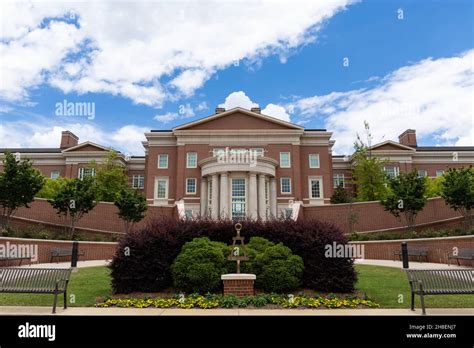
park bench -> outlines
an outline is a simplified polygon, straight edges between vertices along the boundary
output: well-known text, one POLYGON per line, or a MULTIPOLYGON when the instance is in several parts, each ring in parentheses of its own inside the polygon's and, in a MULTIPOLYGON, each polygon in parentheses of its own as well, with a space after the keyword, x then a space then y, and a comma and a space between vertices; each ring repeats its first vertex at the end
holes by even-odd
POLYGON ((456 260, 458 265, 460 265, 459 260, 469 260, 471 261, 471 265, 474 265, 474 248, 460 248, 458 251, 457 255, 452 255, 448 257, 449 264, 451 264, 451 259, 455 259, 456 260))
POLYGON ((9 261, 19 261, 19 265, 17 266, 21 266, 23 260, 30 260, 30 257, 21 257, 17 256, 19 257, 0 257, 0 261, 5 261, 7 263, 9 261))
MULTIPOLYGON (((72 258, 72 248, 54 248, 50 250, 51 256, 50 262, 53 262, 54 258, 65 257, 71 256, 72 258)), ((78 252, 78 258, 84 255, 84 252, 78 252)))
POLYGON ((67 309, 67 288, 72 268, 65 269, 49 268, 12 268, 0 267, 0 293, 21 293, 44 294, 54 294, 54 301, 52 313, 56 313, 57 297, 61 292, 64 296, 64 309, 67 309))
POLYGON ((424 296, 429 295, 467 294, 474 294, 474 268, 467 268, 465 269, 439 269, 435 270, 429 269, 405 269, 409 281, 411 293, 411 310, 414 310, 414 300, 415 294, 419 295, 420 297, 422 309, 422 314, 426 315, 424 296))
MULTIPOLYGON (((427 262, 428 253, 428 249, 424 247, 408 247, 408 256, 416 257, 418 258, 418 262, 422 262, 421 261, 422 256, 427 262)), ((400 261, 402 260, 402 253, 401 249, 394 251, 394 261, 397 255, 400 261)))

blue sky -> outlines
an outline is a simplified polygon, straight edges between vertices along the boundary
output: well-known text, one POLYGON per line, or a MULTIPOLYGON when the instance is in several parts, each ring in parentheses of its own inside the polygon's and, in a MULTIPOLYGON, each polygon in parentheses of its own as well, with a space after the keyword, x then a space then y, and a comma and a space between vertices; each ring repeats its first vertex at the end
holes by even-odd
POLYGON ((13 2, 2 8, 1 68, 3 77, 0 86, 0 147, 30 146, 57 146, 61 129, 72 129, 83 141, 90 140, 140 155, 143 130, 166 129, 211 114, 218 104, 226 107, 260 105, 266 113, 311 128, 327 128, 336 140, 335 153, 348 153, 357 132, 362 132, 364 119, 370 122, 375 141, 393 139, 408 127, 417 129, 419 142, 428 145, 474 145, 473 75, 474 3, 468 0, 442 1, 359 1, 333 0, 317 2, 301 2, 298 10, 290 1, 276 5, 252 5, 246 2, 229 3, 222 7, 209 1, 199 11, 186 3, 155 2, 107 4, 95 11, 78 3, 33 3, 34 12, 13 2), (95 117, 56 115, 57 103, 61 101, 94 103, 95 117), (115 14, 102 24, 100 11, 109 11, 111 6, 115 14), (26 19, 11 19, 8 12, 23 14, 26 19), (175 16, 179 22, 166 22, 166 18, 175 16), (347 57, 349 66, 342 64, 347 57))

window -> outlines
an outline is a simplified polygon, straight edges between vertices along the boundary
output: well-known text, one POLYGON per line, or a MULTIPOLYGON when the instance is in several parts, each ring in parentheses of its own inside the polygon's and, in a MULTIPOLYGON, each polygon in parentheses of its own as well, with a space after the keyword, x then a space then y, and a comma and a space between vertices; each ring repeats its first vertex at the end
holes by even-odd
POLYGON ((333 182, 334 188, 336 188, 340 186, 341 184, 344 189, 345 183, 344 178, 344 174, 334 174, 333 177, 333 182))
POLYGON ((322 191, 321 193, 322 188, 322 184, 321 181, 323 181, 319 178, 310 178, 309 182, 310 186, 310 190, 309 195, 311 199, 321 198, 322 196, 322 191))
POLYGON ((394 178, 398 176, 399 174, 399 167, 395 166, 386 166, 385 168, 384 166, 384 171, 385 171, 389 178, 394 178))
POLYGON ((444 170, 436 170, 436 177, 440 177, 444 175, 444 170))
POLYGON ((425 170, 418 170, 418 177, 427 177, 427 171, 425 170))
POLYGON ((289 168, 291 167, 290 154, 289 152, 280 152, 280 167, 283 168, 289 168))
POLYGON ((185 211, 185 218, 188 219, 192 219, 193 217, 193 211, 188 209, 186 210, 185 211))
POLYGON ((156 178, 155 181, 155 187, 156 193, 155 195, 156 199, 167 199, 168 197, 168 179, 166 178, 156 178))
POLYGON ((144 175, 133 175, 132 178, 132 186, 133 188, 142 189, 144 188, 144 175))
POLYGON ((52 171, 51 174, 51 179, 53 179, 54 180, 59 178, 60 176, 60 172, 58 171, 52 171))
POLYGON ((158 156, 158 168, 161 169, 167 169, 168 167, 168 154, 161 154, 159 155, 158 156))
POLYGON ((79 171, 79 178, 82 180, 87 177, 91 177, 95 176, 95 168, 80 168, 79 171))
POLYGON ((232 219, 238 219, 245 218, 246 214, 246 193, 245 178, 232 178, 231 186, 231 190, 232 196, 231 195, 232 203, 231 202, 232 209, 232 219))
POLYGON ((291 193, 291 178, 281 178, 280 182, 281 186, 281 193, 283 194, 287 194, 291 193))
POLYGON ((196 194, 196 179, 194 178, 187 178, 186 181, 186 194, 196 194))
POLYGON ((319 160, 319 154, 310 154, 309 157, 309 167, 312 168, 318 168, 320 167, 319 160))
POLYGON ((188 152, 187 155, 187 168, 197 168, 197 153, 195 152, 188 152))

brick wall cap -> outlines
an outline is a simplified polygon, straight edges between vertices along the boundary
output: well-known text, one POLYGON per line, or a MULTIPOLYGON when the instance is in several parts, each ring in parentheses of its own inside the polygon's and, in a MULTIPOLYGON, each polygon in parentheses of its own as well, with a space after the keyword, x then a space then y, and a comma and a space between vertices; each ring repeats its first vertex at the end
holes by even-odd
POLYGON ((449 240, 464 239, 474 239, 474 235, 461 235, 459 236, 440 237, 426 238, 422 238, 402 239, 398 239, 380 240, 358 241, 349 241, 349 244, 372 244, 383 243, 393 243, 408 242, 412 243, 416 242, 437 241, 449 240))
POLYGON ((254 280, 256 279, 256 275, 254 274, 240 274, 234 273, 236 274, 225 274, 221 275, 221 280, 254 280))

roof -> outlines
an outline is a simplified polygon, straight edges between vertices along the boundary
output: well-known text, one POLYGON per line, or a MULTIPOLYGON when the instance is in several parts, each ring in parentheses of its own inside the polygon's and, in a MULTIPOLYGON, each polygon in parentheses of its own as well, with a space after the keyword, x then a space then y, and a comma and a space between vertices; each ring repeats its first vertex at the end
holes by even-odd
POLYGON ((63 149, 57 148, 0 148, 0 153, 10 152, 13 153, 19 152, 20 153, 61 153, 63 149))
POLYGON ((418 146, 413 148, 417 151, 474 151, 474 146, 418 146))
POLYGON ((326 129, 320 128, 322 129, 305 129, 305 131, 321 131, 325 132, 328 130, 326 129))
POLYGON ((149 131, 151 132, 172 132, 172 130, 167 130, 158 129, 154 130, 149 131))

